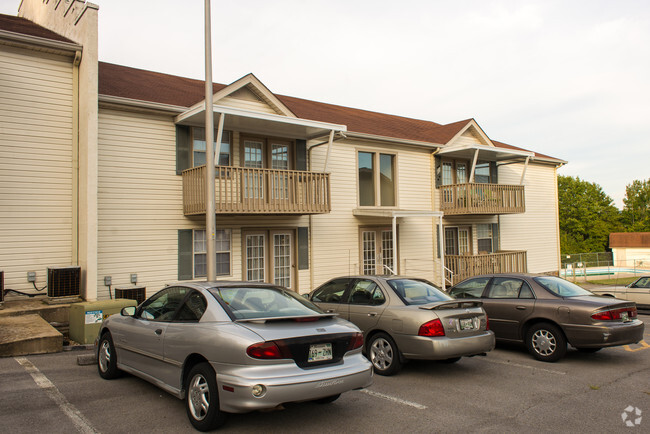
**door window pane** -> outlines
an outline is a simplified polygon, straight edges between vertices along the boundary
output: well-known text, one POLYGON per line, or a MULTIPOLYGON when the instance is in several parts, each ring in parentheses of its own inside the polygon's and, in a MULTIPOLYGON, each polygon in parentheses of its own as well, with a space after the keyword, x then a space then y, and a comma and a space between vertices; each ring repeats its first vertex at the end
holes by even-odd
POLYGON ((445 255, 458 255, 458 246, 457 242, 458 232, 457 228, 445 228, 445 255))
POLYGON ((273 260, 274 262, 273 272, 274 270, 274 283, 277 285, 283 286, 288 288, 291 287, 291 236, 288 234, 274 234, 273 238, 274 248, 273 246, 274 254, 273 260))
POLYGON ((393 258, 393 242, 392 231, 382 231, 381 235, 382 239, 382 261, 383 269, 381 270, 381 274, 392 274, 396 271, 394 267, 393 258))
POLYGON ((358 154, 358 165, 359 187, 359 202, 360 206, 375 206, 374 171, 374 153, 360 152, 358 154))
POLYGON ((271 149, 272 169, 288 170, 289 166, 288 161, 289 163, 289 149, 287 145, 281 144, 272 144, 271 149))
POLYGON ((246 243, 247 281, 262 282, 265 280, 265 261, 264 250, 265 246, 264 239, 264 235, 246 235, 246 243))
POLYGON ((244 144, 244 167, 259 168, 263 168, 263 158, 262 153, 263 143, 258 141, 254 141, 246 140, 244 144))
POLYGON ((350 280, 346 278, 342 278, 340 279, 336 279, 328 282, 314 292, 312 299, 312 301, 317 302, 337 303, 341 302, 342 297, 350 282, 350 280))
POLYGON ((462 184, 467 183, 467 165, 464 163, 457 163, 456 170, 456 183, 458 184, 462 184))
POLYGON ((442 185, 449 185, 453 184, 453 164, 450 162, 443 162, 442 165, 442 185))
POLYGON ((363 275, 369 275, 376 274, 376 235, 375 231, 364 231, 362 234, 363 262, 363 275))
POLYGON ((469 230, 467 229, 459 229, 458 236, 458 250, 460 255, 464 254, 469 253, 470 249, 469 248, 469 230))
POLYGON ((395 206, 395 191, 394 168, 394 155, 380 154, 380 182, 381 206, 395 206))
POLYGON ((518 298, 520 289, 522 285, 523 281, 518 279, 506 278, 502 278, 496 277, 493 281, 488 294, 488 298, 505 299, 503 298, 511 299, 518 298))

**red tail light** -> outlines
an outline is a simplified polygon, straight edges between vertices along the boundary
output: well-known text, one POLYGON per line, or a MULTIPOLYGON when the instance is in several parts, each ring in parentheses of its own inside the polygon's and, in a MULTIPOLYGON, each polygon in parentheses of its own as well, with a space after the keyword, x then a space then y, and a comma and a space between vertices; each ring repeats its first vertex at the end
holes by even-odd
POLYGON ((486 330, 490 330, 489 323, 489 318, 486 314, 486 330))
POLYGON ((246 352, 250 357, 258 359, 279 359, 283 358, 280 349, 275 342, 262 342, 251 345, 247 348, 246 352))
POLYGON ((595 320, 604 321, 619 320, 623 319, 623 314, 626 313, 628 318, 636 318, 638 313, 636 307, 629 307, 625 308, 617 309, 604 310, 596 312, 590 316, 595 320))
POLYGON ((424 324, 420 326, 418 334, 420 336, 426 336, 430 337, 441 336, 445 336, 444 328, 440 319, 435 319, 424 324))
POLYGON ((361 333, 356 333, 350 340, 350 342, 348 346, 348 351, 363 347, 363 334, 361 333))

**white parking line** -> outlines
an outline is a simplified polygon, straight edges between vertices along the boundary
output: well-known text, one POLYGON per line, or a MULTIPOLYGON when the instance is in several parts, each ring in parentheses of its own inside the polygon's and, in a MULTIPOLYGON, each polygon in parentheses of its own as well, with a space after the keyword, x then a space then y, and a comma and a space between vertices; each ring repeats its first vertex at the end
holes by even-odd
POLYGON ((27 372, 31 375, 37 385, 46 392, 46 393, 70 419, 80 433, 95 434, 99 432, 93 428, 89 421, 83 416, 75 406, 71 404, 52 382, 34 365, 27 359, 23 357, 16 357, 15 360, 24 367, 27 372))
POLYGON ((427 409, 427 407, 421 404, 405 400, 395 397, 366 389, 362 389, 360 392, 368 394, 368 395, 388 400, 397 403, 404 405, 410 406, 418 409, 423 410, 427 409))
POLYGON ((521 364, 516 363, 497 360, 486 358, 480 358, 480 360, 490 363, 499 364, 510 366, 540 371, 560 375, 566 375, 566 372, 559 371, 537 367, 521 364))

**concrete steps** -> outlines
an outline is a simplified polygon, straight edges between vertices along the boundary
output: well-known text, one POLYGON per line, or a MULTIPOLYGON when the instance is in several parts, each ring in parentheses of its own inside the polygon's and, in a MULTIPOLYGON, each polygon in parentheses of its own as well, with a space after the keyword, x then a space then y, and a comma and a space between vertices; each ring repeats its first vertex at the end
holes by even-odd
POLYGON ((5 300, 3 307, 0 311, 0 357, 7 357, 23 355, 59 352, 63 350, 64 336, 61 332, 66 330, 69 323, 69 310, 70 304, 48 304, 44 298, 27 299, 5 300), (61 331, 51 325, 55 324, 61 331))

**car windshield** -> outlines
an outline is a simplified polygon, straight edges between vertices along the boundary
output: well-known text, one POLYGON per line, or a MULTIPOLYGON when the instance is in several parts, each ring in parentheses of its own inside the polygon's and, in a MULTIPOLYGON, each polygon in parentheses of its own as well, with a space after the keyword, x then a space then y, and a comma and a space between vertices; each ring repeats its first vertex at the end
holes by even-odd
POLYGON ((304 298, 291 291, 276 287, 221 287, 211 288, 210 292, 225 305, 235 319, 254 319, 318 315, 323 314, 322 310, 304 298))
POLYGON ((584 289, 577 285, 558 277, 550 276, 540 276, 533 279, 534 281, 552 293, 561 297, 572 297, 590 295, 594 295, 589 291, 584 289))
POLYGON ((453 300, 453 298, 443 292, 428 282, 424 281, 409 279, 392 279, 387 281, 390 286, 400 297, 407 305, 421 305, 434 302, 453 300))

